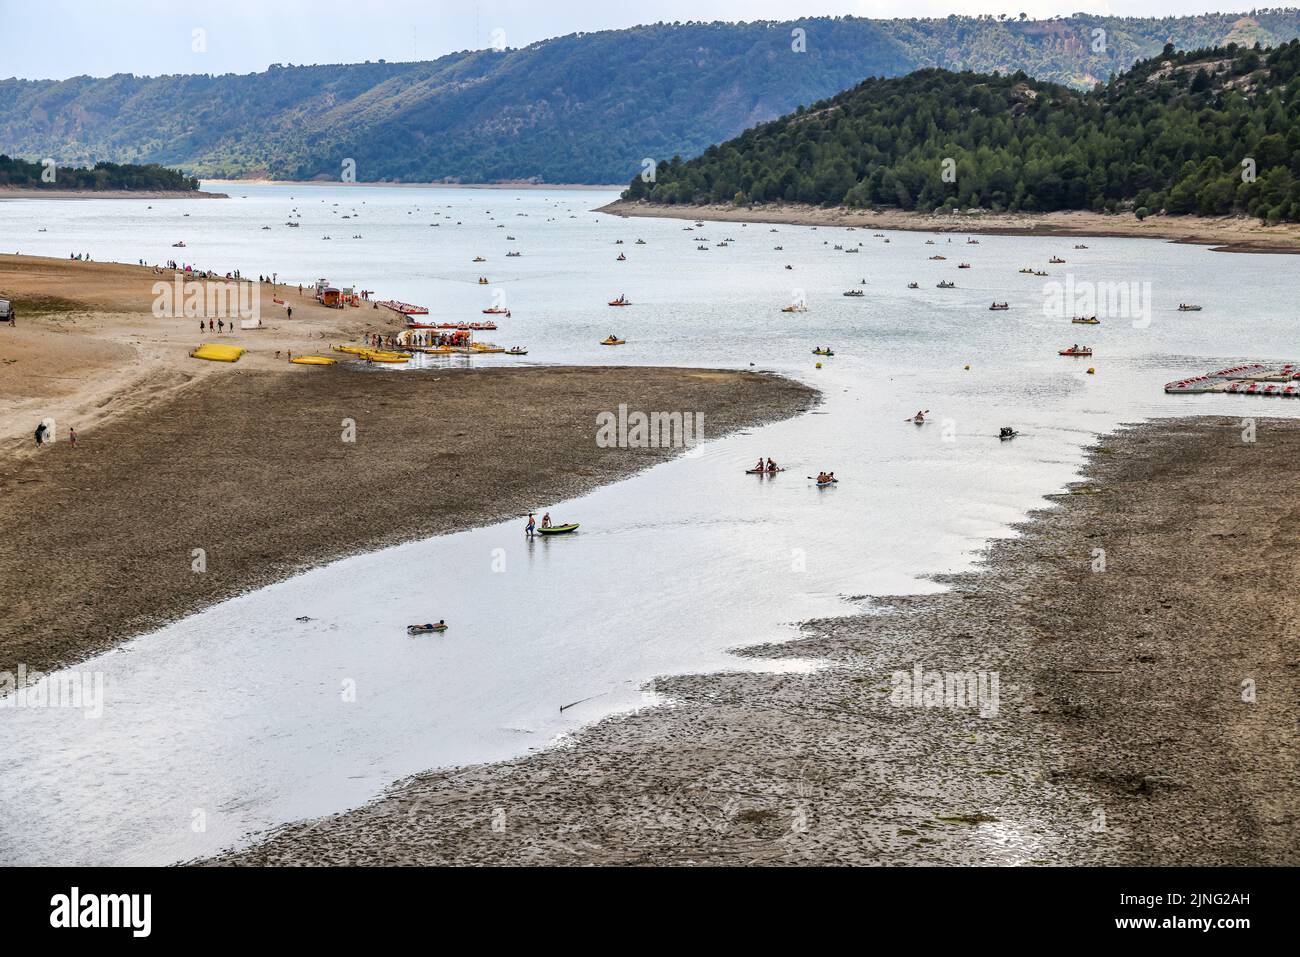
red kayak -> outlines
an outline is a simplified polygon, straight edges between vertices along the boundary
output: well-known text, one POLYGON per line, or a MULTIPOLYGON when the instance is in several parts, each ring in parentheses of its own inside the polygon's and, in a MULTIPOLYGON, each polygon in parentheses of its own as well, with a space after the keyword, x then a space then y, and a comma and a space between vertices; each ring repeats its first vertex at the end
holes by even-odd
POLYGON ((1059 351, 1058 355, 1062 356, 1079 357, 1090 357, 1094 354, 1091 348, 1084 347, 1077 349, 1068 349, 1059 351))

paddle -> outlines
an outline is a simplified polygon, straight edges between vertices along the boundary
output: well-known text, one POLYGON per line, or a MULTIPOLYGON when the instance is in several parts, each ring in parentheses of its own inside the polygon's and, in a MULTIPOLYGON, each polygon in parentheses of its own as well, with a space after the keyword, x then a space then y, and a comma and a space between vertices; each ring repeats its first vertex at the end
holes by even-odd
MULTIPOLYGON (((909 416, 904 419, 905 422, 915 421, 915 416, 909 416)), ((927 409, 920 413, 923 416, 929 414, 930 410, 927 409)))

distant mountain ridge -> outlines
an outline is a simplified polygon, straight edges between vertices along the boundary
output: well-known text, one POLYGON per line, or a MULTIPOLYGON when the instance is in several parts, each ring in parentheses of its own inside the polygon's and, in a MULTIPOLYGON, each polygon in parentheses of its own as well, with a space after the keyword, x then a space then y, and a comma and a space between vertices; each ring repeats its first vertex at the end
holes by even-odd
POLYGON ((970 17, 900 20, 817 18, 789 22, 660 24, 555 38, 515 50, 460 52, 427 62, 285 67, 250 75, 75 78, 64 81, 0 80, 0 152, 29 159, 53 158, 61 165, 90 165, 99 161, 164 164, 204 177, 339 178, 351 158, 359 181, 625 183, 646 157, 692 156, 757 124, 842 91, 871 76, 898 76, 929 67, 986 72, 1022 70, 1039 79, 1084 88, 1160 51, 1167 41, 1188 49, 1235 43, 1275 45, 1300 35, 1300 10, 1271 10, 1165 18, 1074 17, 1041 21, 970 17))

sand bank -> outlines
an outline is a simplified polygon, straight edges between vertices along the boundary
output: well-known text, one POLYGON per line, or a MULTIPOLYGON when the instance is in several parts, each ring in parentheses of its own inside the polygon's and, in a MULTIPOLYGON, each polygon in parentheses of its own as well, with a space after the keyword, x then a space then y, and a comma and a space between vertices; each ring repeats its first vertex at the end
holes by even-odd
POLYGON ((743 208, 730 205, 664 206, 617 201, 595 210, 613 215, 774 224, 827 226, 970 234, 1036 235, 1040 236, 1144 238, 1213 246, 1218 252, 1300 253, 1300 223, 1264 227, 1256 218, 1236 217, 1150 216, 1140 222, 1130 214, 1102 214, 1082 211, 1035 214, 925 214, 894 210, 873 211, 792 204, 743 208))
POLYGON ((503 764, 433 772, 404 783, 365 808, 283 829, 264 844, 219 860, 228 864, 1124 864, 1295 864, 1300 861, 1300 769, 1294 738, 1300 675, 1296 668, 1300 497, 1289 484, 1241 482, 1241 474, 1284 474, 1300 453, 1300 424, 1262 422, 1255 445, 1242 443, 1237 420, 1199 419, 1156 423, 1124 432, 1095 449, 1084 481, 1031 517, 1020 538, 994 543, 981 570, 948 579, 951 591, 937 596, 883 599, 859 616, 808 623, 802 641, 748 651, 763 658, 812 657, 828 664, 814 674, 729 674, 675 678, 655 684, 669 705, 603 721, 564 746, 503 764), (996 714, 982 718, 979 707, 923 707, 896 688, 918 666, 928 673, 997 675, 996 714))

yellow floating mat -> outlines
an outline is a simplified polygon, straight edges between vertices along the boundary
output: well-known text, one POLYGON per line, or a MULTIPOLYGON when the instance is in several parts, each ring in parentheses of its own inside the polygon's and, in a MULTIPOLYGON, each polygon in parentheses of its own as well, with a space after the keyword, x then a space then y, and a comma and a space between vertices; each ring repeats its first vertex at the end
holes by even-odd
POLYGON ((203 344, 191 353, 191 357, 212 361, 235 362, 240 359, 245 350, 240 347, 211 344, 203 344))
POLYGON ((299 356, 290 360, 292 363, 308 365, 325 366, 337 364, 337 360, 331 358, 319 356, 299 356))

